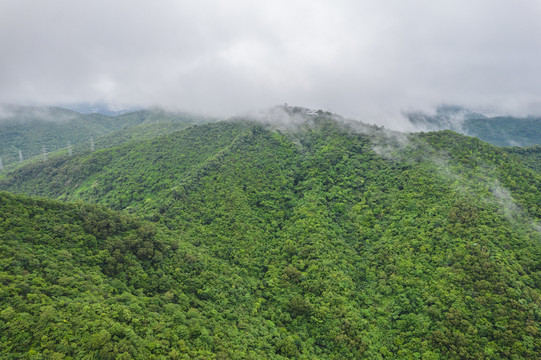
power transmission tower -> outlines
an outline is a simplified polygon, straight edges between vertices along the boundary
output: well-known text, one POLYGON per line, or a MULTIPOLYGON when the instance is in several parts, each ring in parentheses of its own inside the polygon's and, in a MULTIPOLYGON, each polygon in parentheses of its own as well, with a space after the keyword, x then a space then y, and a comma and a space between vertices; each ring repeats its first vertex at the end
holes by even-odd
POLYGON ((94 152, 95 148, 94 140, 92 137, 90 140, 91 152, 94 152))
POLYGON ((3 164, 1 157, 0 158, 0 171, 2 171, 4 169, 3 164))
POLYGON ((23 157, 22 152, 21 150, 18 150, 19 160, 21 162, 23 161, 23 157))
POLYGON ((72 146, 70 141, 69 140, 67 145, 68 149, 68 154, 71 158, 72 154, 72 146))

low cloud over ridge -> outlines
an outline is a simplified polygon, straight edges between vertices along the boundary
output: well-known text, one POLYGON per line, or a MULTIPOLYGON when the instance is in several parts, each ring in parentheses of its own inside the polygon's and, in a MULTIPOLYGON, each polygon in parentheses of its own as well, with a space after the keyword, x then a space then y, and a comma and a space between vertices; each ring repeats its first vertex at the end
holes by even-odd
POLYGON ((124 1, 75 3, 65 0, 42 2, 26 0, 0 2, 0 44, 3 55, 0 59, 0 102, 50 104, 94 101, 145 106, 153 105, 219 115, 229 115, 285 102, 327 110, 372 123, 377 123, 400 129, 405 121, 401 114, 405 111, 430 109, 441 103, 455 103, 477 110, 488 110, 518 115, 541 114, 541 83, 536 78, 541 62, 541 3, 536 1, 425 1, 281 1, 207 1, 195 2, 166 0, 155 2, 124 1))

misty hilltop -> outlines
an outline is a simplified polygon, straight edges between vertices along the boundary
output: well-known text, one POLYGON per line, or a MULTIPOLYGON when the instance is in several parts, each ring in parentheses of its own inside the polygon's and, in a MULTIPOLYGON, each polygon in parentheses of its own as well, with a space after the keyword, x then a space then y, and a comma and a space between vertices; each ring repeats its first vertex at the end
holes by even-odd
POLYGON ((541 80, 541 1, 309 1, 113 1, 0 1, 0 336, 0 359, 130 360, 261 360, 393 359, 416 360, 539 360, 541 349, 541 80))
MULTIPOLYGON (((59 151, 85 151, 115 146, 125 142, 171 132, 192 124, 216 121, 216 119, 182 112, 172 112, 154 108, 124 113, 123 109, 109 110, 107 106, 98 104, 78 104, 71 106, 87 113, 82 113, 58 107, 20 106, 5 104, 0 106, 0 156, 3 166, 15 165, 23 160, 59 151)), ((417 131, 431 131, 448 129, 501 146, 528 146, 541 144, 541 118, 491 117, 476 113, 459 106, 439 106, 435 114, 417 112, 405 113, 407 119, 417 131)), ((263 111, 251 112, 244 116, 251 117, 256 121, 280 127, 287 127, 307 121, 316 116, 331 115, 329 112, 284 104, 263 111)), ((345 119, 339 115, 331 114, 336 119, 345 119)), ((236 116, 231 119, 244 117, 236 116)))
POLYGON ((414 112, 406 113, 407 118, 417 131, 433 131, 449 129, 466 135, 473 136, 496 145, 503 146, 526 146, 541 145, 541 117, 536 117, 490 116, 468 110, 459 106, 441 106, 436 109, 436 114, 430 114, 419 112, 414 112))
POLYGON ((541 349, 540 313, 541 303, 541 172, 527 166, 519 154, 452 131, 405 134, 298 107, 277 107, 264 114, 190 126, 170 133, 143 138, 93 152, 63 154, 6 171, 0 186, 0 206, 1 302, 0 355, 16 357, 49 356, 142 359, 162 358, 331 359, 498 359, 513 358, 536 359, 541 349))
MULTIPOLYGON (((74 151, 89 151, 93 142, 95 150, 117 144, 123 135, 114 136, 108 139, 97 139, 125 128, 127 132, 138 132, 137 126, 151 126, 157 123, 168 123, 162 127, 174 127, 178 130, 178 126, 209 121, 213 119, 185 113, 169 112, 159 109, 148 109, 112 116, 105 115, 98 112, 85 114, 57 107, 42 107, 7 105, 0 105, 0 157, 6 166, 20 161, 20 155, 24 159, 29 159, 42 154, 43 150, 49 153, 61 150, 67 152, 68 147, 72 147, 74 151), (115 141, 112 145, 109 141, 115 141)), ((159 124, 153 128, 159 128, 159 124)))
POLYGON ((446 3, 417 1, 405 3, 395 0, 391 5, 376 0, 295 2, 280 0, 262 3, 230 0, 227 4, 170 0, 162 0, 159 5, 125 0, 77 3, 55 0, 30 5, 28 0, 1 2, 0 42, 4 54, 0 68, 0 101, 18 103, 37 100, 42 104, 98 103, 127 104, 183 109, 195 113, 207 112, 221 118, 287 101, 313 108, 320 106, 348 117, 368 121, 372 118, 379 118, 378 124, 400 130, 397 118, 403 109, 426 109, 441 103, 461 104, 470 108, 490 108, 500 113, 541 115, 541 84, 537 77, 541 60, 541 10, 537 1, 523 1, 493 0, 490 4, 461 0, 446 3))

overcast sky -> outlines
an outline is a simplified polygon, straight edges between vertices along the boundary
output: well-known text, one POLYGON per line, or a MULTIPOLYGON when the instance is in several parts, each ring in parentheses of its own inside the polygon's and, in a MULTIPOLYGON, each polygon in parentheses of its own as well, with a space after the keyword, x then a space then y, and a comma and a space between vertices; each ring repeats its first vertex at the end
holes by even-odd
POLYGON ((401 111, 425 110, 442 103, 463 105, 473 109, 521 115, 541 113, 541 0, 341 0, 205 1, 162 0, 148 1, 0 0, 0 102, 23 104, 63 104, 75 102, 107 102, 116 105, 161 106, 174 109, 229 115, 283 103, 327 110, 364 121, 399 126, 401 111))

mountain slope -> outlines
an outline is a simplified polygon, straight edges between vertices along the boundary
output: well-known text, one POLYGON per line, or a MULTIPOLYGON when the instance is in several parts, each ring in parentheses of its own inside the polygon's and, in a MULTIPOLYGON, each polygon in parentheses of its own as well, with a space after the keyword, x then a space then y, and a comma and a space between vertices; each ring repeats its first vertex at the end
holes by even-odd
POLYGON ((137 206, 143 204, 146 197, 167 189, 187 172, 193 170, 203 162, 215 155, 229 145, 230 141, 240 134, 244 127, 237 125, 192 127, 183 132, 109 149, 74 157, 65 156, 52 159, 47 163, 38 162, 15 170, 8 175, 20 180, 29 180, 17 182, 21 186, 19 190, 32 195, 51 196, 60 196, 69 199, 81 198, 90 201, 96 200, 117 209, 123 209, 130 205, 137 206), (111 199, 109 195, 112 189, 115 198, 111 199))
POLYGON ((541 118, 528 117, 528 118, 509 117, 496 117, 488 119, 473 119, 465 122, 464 126, 464 130, 466 134, 477 137, 483 140, 499 146, 529 146, 541 144, 541 118))
POLYGON ((171 253, 170 247, 155 235, 155 230, 152 226, 99 207, 82 204, 64 204, 44 199, 31 199, 0 192, 0 227, 1 279, 0 296, 2 307, 0 314, 0 353, 3 358, 62 358, 69 355, 79 358, 83 355, 104 358, 115 358, 130 353, 141 358, 152 356, 151 343, 160 339, 140 333, 135 324, 142 320, 151 328, 163 314, 163 310, 155 308, 152 303, 167 301, 156 295, 156 286, 144 286, 148 280, 159 284, 156 262, 171 253), (154 320, 140 317, 142 311, 155 313, 154 320))
POLYGON ((185 123, 192 123, 209 121, 209 119, 182 113, 172 113, 157 109, 151 110, 141 110, 136 112, 114 116, 107 116, 100 114, 82 114, 61 108, 49 107, 25 107, 10 105, 1 105, 0 110, 0 155, 4 166, 19 162, 19 150, 21 150, 24 160, 41 154, 43 146, 48 153, 67 148, 69 142, 75 151, 90 150, 90 141, 99 137, 124 128, 144 124, 154 124, 158 122, 185 123))
POLYGON ((541 172, 541 145, 536 146, 526 147, 517 147, 507 148, 506 151, 510 153, 514 154, 520 158, 523 163, 534 171, 541 172))
MULTIPOLYGON (((165 277, 174 280, 169 288, 185 293, 196 312, 183 308, 184 315, 203 322, 205 330, 182 332, 177 336, 201 355, 240 358, 364 358, 491 359, 512 357, 535 358, 541 349, 539 307, 541 303, 541 234, 539 230, 541 175, 523 165, 518 158, 497 147, 449 131, 407 136, 319 115, 284 131, 248 122, 220 123, 198 126, 163 137, 48 163, 24 167, 12 172, 0 184, 2 189, 67 199, 83 199, 130 211, 153 221, 172 243, 177 242, 187 250, 180 261, 191 272, 176 273, 175 264, 160 259, 165 277)), ((171 343, 173 351, 187 352, 171 343)))
POLYGON ((422 113, 411 113, 407 114, 408 119, 417 129, 427 131, 432 131, 448 129, 467 135, 476 137, 484 141, 500 146, 532 146, 541 144, 541 118, 537 117, 529 117, 523 118, 508 116, 496 116, 490 117, 479 114, 457 106, 439 106, 435 115, 431 115, 422 113))

